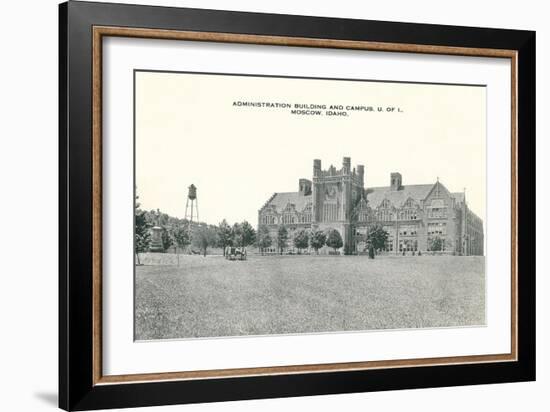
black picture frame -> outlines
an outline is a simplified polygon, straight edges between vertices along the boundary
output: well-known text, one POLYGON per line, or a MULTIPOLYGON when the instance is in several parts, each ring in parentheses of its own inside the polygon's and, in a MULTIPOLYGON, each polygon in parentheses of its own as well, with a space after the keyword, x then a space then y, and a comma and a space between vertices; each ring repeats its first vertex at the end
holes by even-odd
POLYGON ((59 379, 59 407, 66 410, 83 410, 314 395, 526 381, 535 380, 535 62, 535 32, 527 31, 297 16, 70 1, 59 6, 59 379), (104 26, 310 38, 437 46, 510 50, 517 51, 517 130, 518 164, 517 169, 519 193, 517 208, 518 277, 517 282, 517 361, 458 364, 312 373, 300 373, 208 379, 179 380, 98 385, 94 381, 93 320, 94 316, 92 262, 94 258, 92 148, 93 111, 92 104, 92 39, 94 26, 104 26))

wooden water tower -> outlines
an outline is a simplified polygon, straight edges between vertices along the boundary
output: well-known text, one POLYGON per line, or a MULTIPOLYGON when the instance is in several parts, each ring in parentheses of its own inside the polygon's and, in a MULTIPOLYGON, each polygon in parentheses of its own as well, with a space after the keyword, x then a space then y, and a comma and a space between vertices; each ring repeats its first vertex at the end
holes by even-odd
POLYGON ((193 222, 196 215, 196 221, 199 221, 198 201, 197 194, 197 189, 195 185, 191 184, 188 188, 188 195, 186 205, 185 217, 189 222, 193 222))

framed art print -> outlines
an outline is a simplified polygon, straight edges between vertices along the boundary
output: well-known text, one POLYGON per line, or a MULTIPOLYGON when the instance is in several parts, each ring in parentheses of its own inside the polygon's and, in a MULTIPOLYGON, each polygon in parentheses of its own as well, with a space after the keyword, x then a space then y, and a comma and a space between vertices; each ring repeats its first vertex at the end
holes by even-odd
POLYGON ((250 13, 79 2, 62 3, 60 10, 60 408, 78 410, 535 380, 535 219, 534 214, 535 32, 250 13))

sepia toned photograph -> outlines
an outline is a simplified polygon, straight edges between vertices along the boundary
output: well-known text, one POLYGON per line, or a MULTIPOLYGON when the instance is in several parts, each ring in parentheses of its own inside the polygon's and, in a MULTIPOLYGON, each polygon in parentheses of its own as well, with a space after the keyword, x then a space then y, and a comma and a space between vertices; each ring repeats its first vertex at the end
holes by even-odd
POLYGON ((138 341, 436 328, 482 327, 486 325, 485 227, 486 201, 486 86, 480 85, 415 83, 368 80, 134 70, 134 150, 135 176, 134 245, 135 257, 134 338, 138 341))

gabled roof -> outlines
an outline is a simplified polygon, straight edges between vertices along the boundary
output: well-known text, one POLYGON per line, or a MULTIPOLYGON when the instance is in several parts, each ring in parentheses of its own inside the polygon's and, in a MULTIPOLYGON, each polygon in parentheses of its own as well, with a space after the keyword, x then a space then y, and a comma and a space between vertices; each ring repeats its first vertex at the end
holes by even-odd
POLYGON ((304 196, 298 192, 283 192, 281 193, 275 193, 269 201, 265 204, 264 208, 270 206, 274 206, 277 212, 280 213, 286 208, 289 203, 294 205, 297 212, 302 212, 307 205, 311 203, 311 195, 304 196))
POLYGON ((355 207, 357 210, 362 209, 366 209, 368 208, 368 204, 367 200, 363 197, 361 197, 359 201, 355 207))
POLYGON ((391 186, 381 187, 376 187, 367 189, 367 200, 371 208, 377 208, 384 199, 388 199, 393 206, 400 207, 410 198, 417 202, 419 202, 427 197, 434 185, 435 184, 424 184, 420 185, 410 185, 404 186, 399 190, 392 190, 391 186))

